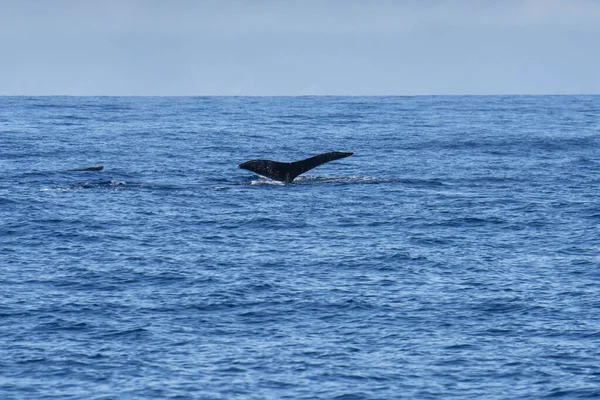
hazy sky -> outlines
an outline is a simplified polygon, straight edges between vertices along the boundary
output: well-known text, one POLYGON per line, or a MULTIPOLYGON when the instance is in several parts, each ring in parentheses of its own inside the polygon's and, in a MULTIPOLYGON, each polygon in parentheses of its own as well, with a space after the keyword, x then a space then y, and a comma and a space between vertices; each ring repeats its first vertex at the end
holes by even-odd
POLYGON ((600 94, 600 0, 213 0, 0 0, 0 95, 367 95, 470 94, 600 94))

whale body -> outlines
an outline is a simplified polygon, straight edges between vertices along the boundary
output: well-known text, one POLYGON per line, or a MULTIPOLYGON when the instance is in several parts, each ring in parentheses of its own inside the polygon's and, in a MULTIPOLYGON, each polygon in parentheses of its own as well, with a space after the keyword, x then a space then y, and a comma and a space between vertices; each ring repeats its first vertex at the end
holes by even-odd
POLYGON ((104 166, 90 166, 92 167, 88 167, 82 168, 66 170, 69 172, 82 171, 100 171, 104 169, 104 166))
POLYGON ((292 182, 296 177, 316 167, 328 162, 353 155, 355 153, 349 152, 329 152, 302 160, 293 162, 283 162, 268 160, 249 160, 238 165, 239 168, 246 169, 271 179, 288 183, 292 182))

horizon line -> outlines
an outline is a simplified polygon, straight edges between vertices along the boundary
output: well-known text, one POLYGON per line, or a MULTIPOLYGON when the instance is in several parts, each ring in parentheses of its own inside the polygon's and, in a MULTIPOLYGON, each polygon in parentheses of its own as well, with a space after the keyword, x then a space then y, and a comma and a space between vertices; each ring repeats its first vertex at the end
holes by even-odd
POLYGON ((519 97, 517 96, 528 97, 559 96, 600 96, 600 93, 557 93, 537 94, 516 93, 512 94, 319 94, 277 95, 255 94, 213 94, 183 95, 147 95, 125 94, 102 94, 102 95, 88 94, 0 94, 0 97, 145 97, 149 98, 154 97, 185 97, 189 98, 198 97, 261 97, 265 98, 280 97, 519 97))

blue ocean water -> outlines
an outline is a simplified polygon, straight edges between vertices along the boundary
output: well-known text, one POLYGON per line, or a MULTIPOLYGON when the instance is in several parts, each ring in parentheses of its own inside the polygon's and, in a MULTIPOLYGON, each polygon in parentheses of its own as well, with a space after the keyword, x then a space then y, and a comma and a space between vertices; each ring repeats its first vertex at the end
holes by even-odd
POLYGON ((461 399, 600 398, 600 96, 427 96, 417 97, 0 97, 0 398, 5 399, 112 399, 116 398, 273 399, 461 399), (320 166, 288 185, 270 181, 236 166, 249 159, 297 160, 328 151, 352 151, 356 155, 320 166), (104 164, 102 172, 66 170, 104 164))

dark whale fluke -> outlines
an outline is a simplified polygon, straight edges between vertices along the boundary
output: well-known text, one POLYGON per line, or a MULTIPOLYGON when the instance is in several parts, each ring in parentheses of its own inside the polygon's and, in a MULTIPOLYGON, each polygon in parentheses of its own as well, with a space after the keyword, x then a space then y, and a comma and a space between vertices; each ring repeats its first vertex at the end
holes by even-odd
POLYGON ((252 160, 239 164, 238 167, 249 170, 274 180, 290 183, 299 175, 325 163, 350 156, 355 153, 350 152, 329 152, 302 160, 289 163, 269 160, 252 160))
POLYGON ((66 171, 72 172, 77 171, 100 171, 104 169, 104 166, 93 166, 89 167, 76 169, 71 169, 66 171))

